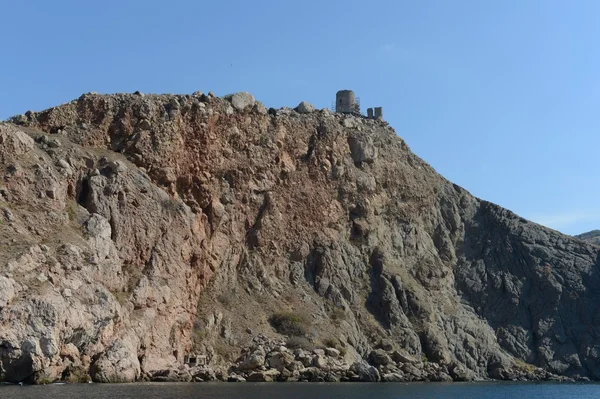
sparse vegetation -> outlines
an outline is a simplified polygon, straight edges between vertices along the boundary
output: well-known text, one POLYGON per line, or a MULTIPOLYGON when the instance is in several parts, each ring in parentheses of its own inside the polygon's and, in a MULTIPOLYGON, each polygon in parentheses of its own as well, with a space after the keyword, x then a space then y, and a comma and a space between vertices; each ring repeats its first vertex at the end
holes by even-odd
POLYGON ((336 307, 334 307, 332 311, 330 316, 333 323, 338 327, 340 326, 342 321, 346 320, 346 314, 344 310, 340 308, 336 307))
POLYGON ((260 136, 259 142, 260 146, 267 146, 269 143, 269 137, 266 135, 264 134, 260 136))
POLYGON ((84 369, 80 367, 70 370, 68 376, 66 377, 66 381, 70 383, 87 383, 91 381, 91 377, 90 376, 85 369, 84 369))
POLYGON ((326 348, 332 348, 336 349, 340 352, 341 356, 345 356, 347 353, 347 348, 338 338, 334 337, 331 337, 324 340, 323 343, 326 348))
POLYGON ((324 340, 323 343, 325 346, 326 347, 336 348, 336 347, 341 345, 341 344, 338 338, 332 337, 324 340))
POLYGON ((226 293, 222 293, 218 295, 217 299, 224 307, 229 308, 231 307, 232 303, 232 295, 230 295, 226 293))
POLYGON ((54 379, 51 379, 47 377, 41 377, 35 382, 39 385, 45 385, 50 384, 54 382, 54 379))
POLYGON ((293 336, 295 337, 290 337, 286 342, 286 346, 290 349, 302 349, 311 351, 315 349, 315 345, 305 337, 293 336))
POLYGON ((65 210, 68 216, 70 222, 71 221, 72 222, 76 220, 76 212, 75 205, 74 201, 70 201, 66 203, 65 210))
POLYGON ((536 368, 534 365, 527 363, 520 359, 515 359, 514 362, 515 367, 525 370, 528 372, 534 372, 536 368))
POLYGON ((309 323, 306 317, 301 314, 293 312, 283 312, 274 314, 269 318, 269 322, 278 333, 290 336, 301 337, 306 335, 308 331, 309 323))
POLYGON ((235 360, 237 349, 226 343, 221 340, 217 340, 214 344, 213 347, 216 355, 220 357, 223 361, 230 362, 235 360))

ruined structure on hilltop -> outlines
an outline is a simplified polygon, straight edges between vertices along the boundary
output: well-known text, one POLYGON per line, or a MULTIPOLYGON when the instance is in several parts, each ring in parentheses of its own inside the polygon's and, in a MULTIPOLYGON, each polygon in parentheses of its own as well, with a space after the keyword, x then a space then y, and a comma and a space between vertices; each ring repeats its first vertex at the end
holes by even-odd
MULTIPOLYGON (((360 109, 360 99, 356 97, 354 92, 351 90, 341 90, 336 93, 335 112, 338 113, 361 114, 360 109)), ((383 119, 383 107, 377 107, 373 108, 367 108, 367 119, 383 119)))

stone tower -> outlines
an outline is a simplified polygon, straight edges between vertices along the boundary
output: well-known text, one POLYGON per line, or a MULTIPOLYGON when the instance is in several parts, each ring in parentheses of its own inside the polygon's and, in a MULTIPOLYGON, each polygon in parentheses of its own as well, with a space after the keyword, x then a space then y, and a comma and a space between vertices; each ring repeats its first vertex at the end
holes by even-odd
POLYGON ((357 111, 356 97, 353 91, 349 90, 341 90, 336 93, 336 102, 335 111, 339 113, 353 113, 357 111))

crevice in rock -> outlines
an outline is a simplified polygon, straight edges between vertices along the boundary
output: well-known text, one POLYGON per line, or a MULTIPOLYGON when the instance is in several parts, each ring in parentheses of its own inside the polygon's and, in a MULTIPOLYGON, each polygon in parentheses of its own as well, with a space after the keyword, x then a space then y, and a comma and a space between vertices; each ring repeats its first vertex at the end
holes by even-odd
POLYGON ((76 192, 76 200, 78 204, 87 209, 88 197, 90 193, 90 186, 89 182, 88 177, 83 177, 79 182, 76 192))
POLYGON ((258 213, 252 226, 248 230, 246 234, 246 246, 251 249, 253 249, 259 246, 258 234, 260 229, 262 225, 262 220, 266 211, 268 208, 270 203, 269 200, 269 193, 267 192, 264 196, 263 202, 260 207, 258 213))

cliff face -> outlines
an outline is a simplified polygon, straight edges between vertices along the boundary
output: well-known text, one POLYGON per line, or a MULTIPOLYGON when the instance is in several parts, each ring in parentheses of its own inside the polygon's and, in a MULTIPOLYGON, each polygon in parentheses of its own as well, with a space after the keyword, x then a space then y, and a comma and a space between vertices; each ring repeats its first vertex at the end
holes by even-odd
MULTIPOLYGON (((0 273, 0 354, 4 379, 11 381, 39 381, 90 375, 95 381, 131 381, 160 374, 164 370, 178 366, 190 352, 205 355, 210 366, 240 370, 272 367, 274 354, 255 338, 278 340, 281 332, 295 336, 296 345, 337 346, 355 375, 368 375, 360 360, 368 360, 383 375, 427 377, 429 372, 458 379, 489 377, 504 379, 541 375, 535 366, 557 374, 600 379, 597 310, 600 294, 598 248, 527 221, 448 182, 415 155, 385 122, 318 111, 268 110, 245 94, 223 99, 202 95, 85 95, 70 103, 39 113, 28 113, 0 126, 0 154, 3 171, 0 273), (293 324, 297 329, 283 329, 281 319, 293 324), (240 347, 251 347, 236 360, 240 347)), ((301 373, 292 366, 294 355, 283 368, 301 373)), ((326 360, 317 368, 333 370, 326 360)), ((319 363, 320 351, 309 363, 319 363)), ((288 353, 277 348, 278 359, 288 353)))

